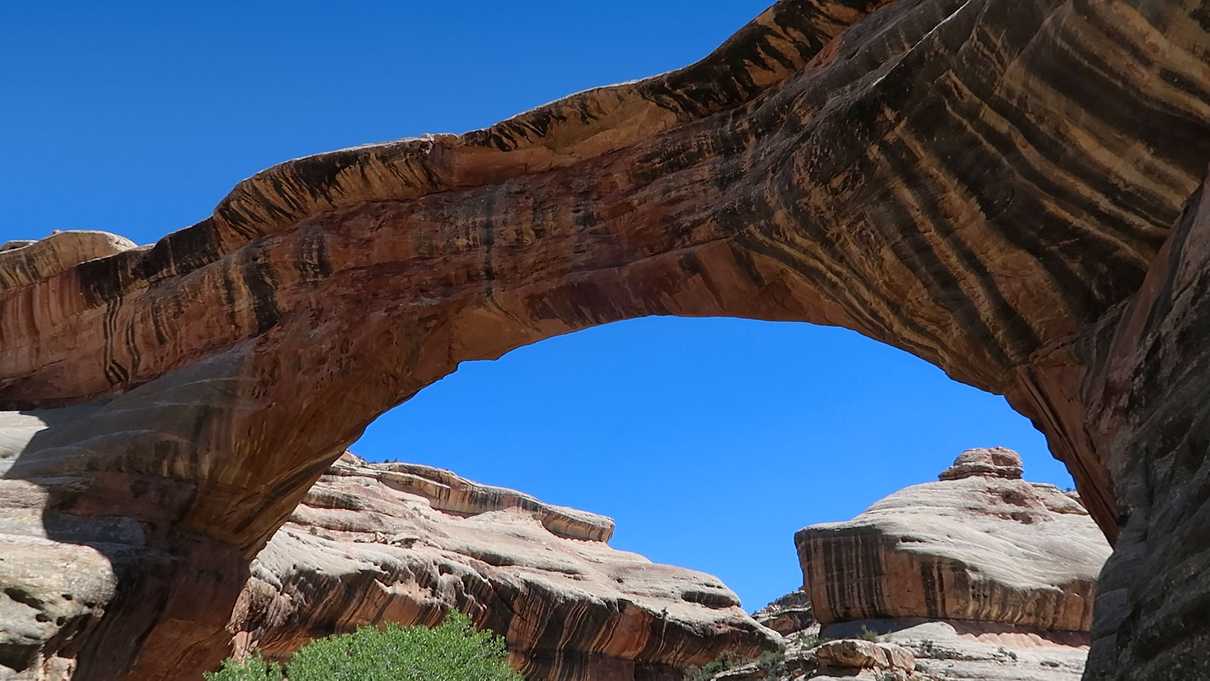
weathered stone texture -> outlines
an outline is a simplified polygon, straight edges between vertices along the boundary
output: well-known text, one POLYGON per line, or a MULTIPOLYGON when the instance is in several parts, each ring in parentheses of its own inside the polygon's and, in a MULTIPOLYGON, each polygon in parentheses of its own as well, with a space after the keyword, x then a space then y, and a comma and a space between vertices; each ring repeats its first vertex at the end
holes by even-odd
POLYGON ((1164 0, 780 0, 702 62, 652 79, 581 93, 479 131, 356 148, 290 161, 238 184, 209 217, 142 249, 105 236, 98 250, 62 248, 71 235, 0 252, 0 406, 24 423, 5 443, 4 477, 43 489, 42 515, 11 534, 91 547, 115 564, 113 595, 80 627, 22 627, 22 649, 74 661, 76 680, 179 679, 179 670, 211 667, 225 651, 224 627, 254 559, 314 483, 372 420, 470 359, 492 358, 520 345, 609 321, 652 314, 721 315, 842 325, 914 353, 967 383, 1003 395, 1041 428, 1074 475, 1088 510, 1120 551, 1107 572, 1091 672, 1107 679, 1176 679, 1185 658, 1209 661, 1202 512, 1205 450, 1205 210, 1185 207, 1205 178, 1210 151, 1210 38, 1205 3, 1164 0), (139 541, 103 542, 88 523, 138 525, 139 541))
POLYGON ((880 618, 928 618, 1012 624, 1045 631, 1088 631, 1091 627, 1097 577, 1111 549, 1080 503, 1053 486, 1004 477, 1004 470, 1020 472, 1022 463, 1014 451, 999 448, 965 452, 938 482, 910 486, 879 501, 851 521, 814 525, 797 532, 795 539, 814 614, 821 623, 880 618), (962 478, 952 476, 956 468, 967 472, 962 478))
POLYGON ((507 489, 481 486, 446 471, 407 464, 366 464, 347 454, 324 475, 252 564, 251 577, 238 602, 229 628, 234 634, 235 653, 254 651, 281 658, 313 638, 385 621, 407 624, 436 624, 452 607, 470 614, 477 623, 504 634, 516 663, 530 681, 620 681, 678 679, 682 671, 720 655, 751 658, 779 646, 781 639, 746 616, 734 594, 713 577, 690 570, 655 564, 638 555, 610 548, 605 542, 614 527, 608 518, 546 504, 507 489))

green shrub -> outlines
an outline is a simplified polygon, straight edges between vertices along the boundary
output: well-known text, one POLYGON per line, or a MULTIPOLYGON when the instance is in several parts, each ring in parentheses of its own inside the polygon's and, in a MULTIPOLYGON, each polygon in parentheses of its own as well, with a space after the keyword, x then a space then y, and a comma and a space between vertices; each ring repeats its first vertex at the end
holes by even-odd
POLYGON ((794 641, 800 648, 808 649, 816 648, 825 641, 820 633, 804 633, 798 635, 794 641))
MULTIPOLYGON (((365 626, 352 633, 315 640, 297 651, 287 664, 286 673, 290 681, 524 681, 507 663, 507 650, 503 639, 490 632, 476 630, 467 617, 459 613, 452 614, 437 628, 405 627, 389 624, 382 628, 365 626)), ((279 681, 282 677, 281 670, 256 658, 237 663, 228 660, 218 672, 205 674, 206 681, 279 681)))
POLYGON ((764 652, 757 660, 757 665, 758 669, 767 675, 780 673, 785 668, 785 654, 783 650, 777 650, 764 652))
POLYGON ((880 636, 863 624, 859 636, 863 640, 873 642, 877 642, 880 640, 880 636))
POLYGON ((258 657, 252 657, 238 661, 230 659, 225 660, 218 671, 205 673, 204 677, 206 681, 280 681, 284 678, 282 668, 277 663, 265 661, 258 657))
POLYGON ((721 658, 714 660, 699 668, 690 669, 687 674, 688 681, 709 681, 717 675, 740 664, 730 656, 725 655, 721 658))

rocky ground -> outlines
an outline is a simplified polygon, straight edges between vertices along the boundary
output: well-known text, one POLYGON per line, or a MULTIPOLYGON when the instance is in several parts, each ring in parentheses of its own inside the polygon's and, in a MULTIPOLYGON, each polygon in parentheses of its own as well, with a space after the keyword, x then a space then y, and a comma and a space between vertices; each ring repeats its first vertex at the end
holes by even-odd
POLYGON ((1081 678, 1088 650, 1087 637, 1048 636, 1041 633, 998 629, 965 622, 923 620, 916 622, 868 620, 848 623, 844 628, 825 628, 823 634, 806 632, 786 637, 786 646, 782 655, 766 655, 757 661, 733 665, 723 671, 697 677, 719 681, 799 681, 841 678, 883 681, 1077 681, 1081 678))

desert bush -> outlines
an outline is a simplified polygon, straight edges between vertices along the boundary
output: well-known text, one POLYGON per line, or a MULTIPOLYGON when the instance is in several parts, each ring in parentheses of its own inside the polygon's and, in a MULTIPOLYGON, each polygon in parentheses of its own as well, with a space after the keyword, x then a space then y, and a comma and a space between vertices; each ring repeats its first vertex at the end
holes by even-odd
POLYGON ((284 678, 281 666, 274 662, 268 662, 258 657, 252 657, 241 660, 226 659, 218 671, 205 673, 204 677, 206 681, 280 681, 284 678))
POLYGON ((687 681, 709 681, 719 674, 742 664, 728 655, 726 655, 718 659, 714 660, 699 668, 690 669, 687 674, 687 681))
MULTIPOLYGON (((352 633, 315 640, 296 652, 284 670, 290 681, 522 681, 522 677, 508 665, 504 639, 490 632, 476 630, 467 617, 453 612, 439 627, 405 627, 389 624, 382 628, 365 626, 352 633)), ((282 668, 257 658, 239 662, 228 660, 219 671, 204 675, 207 681, 280 681, 283 677, 282 668)))

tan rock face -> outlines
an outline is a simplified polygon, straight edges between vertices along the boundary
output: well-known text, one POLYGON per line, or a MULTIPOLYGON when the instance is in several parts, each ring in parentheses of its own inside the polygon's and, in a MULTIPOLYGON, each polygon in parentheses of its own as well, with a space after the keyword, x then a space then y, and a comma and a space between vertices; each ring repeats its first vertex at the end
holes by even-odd
POLYGON ((956 458, 952 466, 939 474, 938 479, 943 481, 975 477, 1016 479, 1021 479, 1023 475, 1023 465, 1019 454, 1002 446, 991 448, 977 448, 964 451, 956 458))
POLYGON ((770 628, 784 636, 811 628, 816 622, 812 612, 809 593, 803 590, 796 590, 777 599, 754 613, 753 618, 763 626, 770 628))
POLYGON ((225 626, 255 557, 318 478, 374 418, 469 360, 496 357, 519 345, 609 321, 651 314, 719 315, 838 324, 912 352, 968 383, 1000 394, 1037 423, 1074 475, 1093 518, 1121 548, 1095 648, 1103 678, 1175 679, 1183 660, 1210 660, 1210 634, 1199 607, 1209 593, 1201 518, 1205 443, 1205 209, 1193 200, 1210 160, 1209 37, 1202 3, 1147 0, 781 1, 698 64, 647 80, 581 93, 479 131, 349 149, 283 163, 237 185, 209 217, 146 248, 86 252, 34 244, 0 252, 0 408, 24 424, 5 443, 4 477, 41 487, 45 506, 13 536, 51 535, 52 541, 91 546, 114 564, 132 563, 88 627, 37 630, 37 659, 74 658, 77 680, 180 679, 180 671, 210 667, 226 650, 225 626), (103 543, 85 525, 137 524, 141 543, 103 543))
POLYGON ((516 663, 531 681, 621 681, 680 677, 680 671, 724 654, 749 659, 781 645, 778 637, 746 616, 734 594, 713 577, 689 570, 654 564, 639 555, 616 550, 605 544, 613 523, 600 516, 547 505, 514 491, 477 485, 445 471, 407 464, 368 464, 346 456, 326 473, 256 559, 230 624, 237 652, 257 651, 281 658, 312 638, 370 623, 435 624, 453 607, 505 636, 516 663))
POLYGON ((866 669, 896 671, 911 673, 915 667, 914 657, 908 649, 892 644, 879 643, 861 640, 845 639, 825 642, 815 649, 816 658, 823 672, 866 669))
POLYGON ((1000 476, 1020 469, 1020 459, 1007 449, 966 451, 947 472, 952 479, 912 486, 884 498, 851 521, 816 525, 800 530, 795 539, 816 619, 823 623, 876 618, 911 618, 966 620, 1020 625, 1042 630, 1087 631, 1091 627, 1096 578, 1111 549, 1080 503, 1053 486, 1000 476), (954 469, 964 470, 963 477, 952 478, 954 469), (988 476, 974 475, 974 470, 985 470, 988 476))

